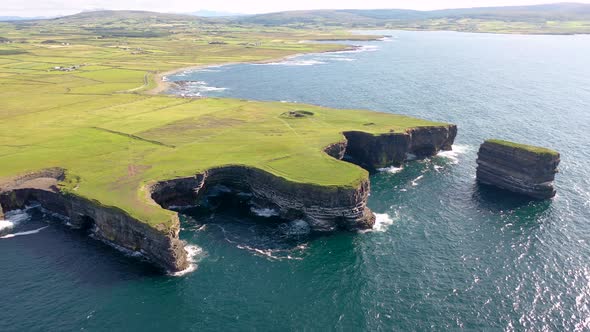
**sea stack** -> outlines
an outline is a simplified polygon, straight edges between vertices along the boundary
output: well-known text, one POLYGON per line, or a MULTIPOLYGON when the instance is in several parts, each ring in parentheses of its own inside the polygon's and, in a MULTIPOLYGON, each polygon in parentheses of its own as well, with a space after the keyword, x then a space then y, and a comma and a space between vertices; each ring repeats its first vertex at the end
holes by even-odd
POLYGON ((559 153, 553 150, 541 147, 521 144, 502 140, 490 139, 482 144, 478 153, 477 182, 493 186, 538 199, 546 199, 554 197, 556 193, 553 183, 560 159, 559 153))

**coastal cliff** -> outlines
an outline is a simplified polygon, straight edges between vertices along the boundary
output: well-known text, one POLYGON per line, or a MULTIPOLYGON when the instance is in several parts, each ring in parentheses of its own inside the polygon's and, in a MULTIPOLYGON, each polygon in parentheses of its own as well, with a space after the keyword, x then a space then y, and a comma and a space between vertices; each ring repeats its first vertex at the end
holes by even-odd
POLYGON ((180 222, 176 216, 172 227, 166 230, 159 230, 131 217, 123 211, 116 208, 103 206, 98 202, 88 200, 78 196, 61 192, 57 183, 65 178, 65 172, 60 169, 50 169, 29 174, 5 182, 0 185, 0 205, 5 212, 17 209, 21 209, 34 202, 40 203, 42 207, 52 213, 67 217, 69 225, 74 228, 87 229, 98 239, 133 252, 139 253, 158 266, 169 271, 178 271, 186 269, 189 265, 183 242, 178 239, 180 222))
MULTIPOLYGON (((251 198, 249 202, 253 207, 273 209, 283 219, 307 221, 313 231, 332 231, 337 229, 354 230, 373 228, 375 216, 366 205, 370 190, 369 178, 359 179, 358 183, 348 186, 325 186, 309 183, 294 182, 261 169, 242 165, 228 165, 209 169, 193 176, 154 182, 147 186, 150 199, 165 209, 172 209, 176 207, 198 205, 202 198, 219 186, 229 189, 233 194, 248 193, 251 198)), ((6 180, 0 183, 0 212, 21 209, 34 202, 38 202, 46 210, 67 217, 71 227, 88 230, 96 238, 121 248, 141 254, 155 264, 169 271, 185 270, 189 265, 184 243, 179 238, 180 223, 177 215, 173 215, 167 227, 159 227, 142 222, 122 210, 60 190, 60 184, 66 177, 64 169, 52 168, 6 180)), ((376 135, 359 132, 346 132, 344 140, 330 145, 324 149, 325 153, 337 159, 349 157, 356 163, 370 170, 404 162, 411 153, 419 157, 431 156, 442 150, 450 149, 457 132, 456 125, 418 127, 405 132, 376 135)))
POLYGON ((556 192, 553 183, 560 159, 559 153, 548 149, 497 140, 488 140, 482 144, 478 153, 477 181, 483 184, 490 185, 538 199, 547 199, 555 196, 556 192))
POLYGON ((348 141, 345 152, 352 162, 372 171, 373 170, 393 165, 399 165, 411 157, 423 158, 432 156, 443 150, 451 150, 455 138, 457 134, 457 128, 454 124, 444 126, 418 127, 404 132, 392 132, 384 134, 376 135, 358 131, 345 132, 344 134, 348 141))
POLYGON ((356 188, 350 187, 332 187, 292 182, 258 169, 244 166, 225 166, 211 169, 193 177, 183 178, 160 182, 152 187, 152 198, 164 208, 196 204, 201 197, 216 186, 222 185, 234 192, 244 192, 252 194, 252 203, 258 207, 270 208, 278 212, 280 217, 291 220, 302 219, 309 223, 312 230, 317 231, 330 231, 338 228, 350 230, 371 228, 376 220, 373 214, 366 206, 370 186, 368 180, 363 180, 356 188))

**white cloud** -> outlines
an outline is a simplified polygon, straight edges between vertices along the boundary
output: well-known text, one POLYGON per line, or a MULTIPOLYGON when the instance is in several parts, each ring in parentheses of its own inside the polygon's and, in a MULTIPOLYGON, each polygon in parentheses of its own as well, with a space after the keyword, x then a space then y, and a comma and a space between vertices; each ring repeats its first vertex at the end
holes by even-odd
MULTIPOLYGON (((458 0, 416 0, 412 1, 398 0, 296 0, 280 1, 258 0, 220 0, 216 1, 180 0, 73 0, 66 1, 59 0, 1 0, 0 5, 0 16, 52 16, 76 13, 84 10, 99 9, 107 9, 120 10, 125 9, 144 10, 164 12, 189 12, 201 10, 212 10, 228 12, 251 13, 258 13, 289 10, 318 9, 351 8, 365 9, 370 8, 399 8, 425 10, 435 9, 492 6, 525 5, 551 2, 548 0, 458 0)), ((583 0, 578 2, 590 3, 590 0, 583 0)))

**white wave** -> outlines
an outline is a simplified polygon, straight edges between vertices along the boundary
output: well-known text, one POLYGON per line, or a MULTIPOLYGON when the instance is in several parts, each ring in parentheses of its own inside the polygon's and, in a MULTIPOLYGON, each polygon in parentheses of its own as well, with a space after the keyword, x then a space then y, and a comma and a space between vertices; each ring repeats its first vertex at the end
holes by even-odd
POLYGON ((406 153, 406 160, 410 161, 418 159, 416 158, 418 157, 414 154, 410 153, 406 153))
POLYGON ((365 46, 356 47, 355 49, 343 51, 335 52, 332 52, 336 54, 341 53, 356 53, 369 52, 373 52, 379 50, 379 46, 373 45, 363 45, 365 46))
POLYGON ((269 62, 271 63, 261 64, 262 65, 274 65, 293 66, 311 66, 315 65, 326 64, 326 62, 321 61, 312 59, 308 60, 306 60, 287 59, 283 61, 277 62, 269 62))
POLYGON ((290 222, 279 225, 279 230, 284 234, 288 236, 298 236, 305 235, 310 233, 311 229, 310 225, 304 220, 299 219, 290 222))
POLYGON ((390 42, 395 41, 393 40, 397 38, 391 37, 384 37, 380 39, 379 40, 379 41, 386 42, 390 42))
MULTIPOLYGON (((289 254, 285 255, 276 255, 279 253, 290 252, 290 250, 278 249, 272 250, 274 249, 261 249, 239 244, 239 245, 235 246, 239 249, 250 251, 257 255, 265 257, 271 260, 285 260, 283 259, 292 260, 303 260, 303 257, 295 257, 289 254)), ((298 247, 294 248, 298 250, 302 250, 306 248, 298 246, 298 247)))
POLYGON ((209 86, 207 82, 203 81, 194 81, 188 83, 189 86, 199 91, 205 92, 210 91, 220 91, 227 90, 227 88, 209 86))
POLYGON ((376 218, 375 224, 373 228, 375 232, 385 232, 394 222, 393 218, 392 218, 387 214, 375 214, 376 218))
POLYGON ((47 228, 50 226, 45 226, 38 229, 29 231, 19 232, 11 234, 3 235, 5 236, 0 237, 0 239, 13 238, 13 237, 29 235, 38 233, 42 230, 47 228))
POLYGON ((27 211, 32 208, 38 207, 38 205, 34 206, 29 206, 24 209, 13 210, 5 213, 5 220, 0 220, 0 231, 11 229, 23 222, 27 221, 31 217, 27 211))
POLYGON ((375 213, 375 217, 376 217, 375 223, 372 229, 359 231, 362 233, 381 232, 385 232, 394 222, 394 218, 393 218, 389 215, 385 213, 381 214, 375 213))
POLYGON ((378 171, 382 172, 386 172, 388 173, 395 174, 401 172, 403 169, 403 167, 399 167, 392 166, 385 168, 379 168, 378 171))
POLYGON ((452 150, 448 151, 442 151, 437 154, 437 156, 451 160, 453 164, 458 164, 459 162, 459 156, 465 153, 470 150, 468 149, 471 148, 467 145, 452 145, 452 150))
POLYGON ((194 245, 188 245, 184 247, 187 252, 187 258, 189 265, 185 270, 170 273, 171 276, 180 277, 192 272, 196 270, 198 266, 196 263, 202 258, 204 252, 202 248, 198 246, 194 245))
POLYGON ((347 58, 335 57, 337 58, 333 58, 333 62, 334 61, 351 62, 357 60, 352 58, 347 58))
POLYGON ((208 86, 204 86, 199 89, 199 90, 203 92, 219 91, 223 91, 228 89, 226 88, 218 87, 208 86))
POLYGON ((222 91, 227 90, 227 88, 221 87, 209 86, 207 82, 203 81, 191 81, 183 83, 179 87, 179 92, 182 97, 202 97, 202 92, 207 92, 222 91))
POLYGON ((1 231, 5 229, 11 229, 15 226, 14 222, 12 222, 8 220, 0 220, 0 231, 1 231))
POLYGON ((418 181, 422 179, 424 176, 425 175, 421 175, 419 176, 411 182, 412 186, 416 186, 418 185, 418 181))
POLYGON ((278 211, 268 208, 259 208, 251 207, 251 211, 256 215, 261 217, 265 217, 267 218, 277 216, 279 215, 278 211))

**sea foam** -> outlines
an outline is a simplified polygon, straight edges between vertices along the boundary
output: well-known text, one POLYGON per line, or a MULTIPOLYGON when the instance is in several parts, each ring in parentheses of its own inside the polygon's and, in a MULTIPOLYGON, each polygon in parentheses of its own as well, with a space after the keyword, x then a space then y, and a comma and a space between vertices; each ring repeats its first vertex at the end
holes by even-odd
POLYGON ((438 157, 442 157, 451 160, 453 164, 458 164, 459 162, 459 156, 465 153, 469 150, 469 146, 467 145, 452 145, 452 150, 448 151, 442 151, 437 154, 438 157))
POLYGON ((171 276, 180 277, 192 272, 196 270, 198 266, 197 264, 198 260, 203 257, 204 251, 201 247, 194 245, 188 245, 184 247, 187 252, 187 259, 190 265, 185 269, 181 271, 175 272, 170 273, 171 276))
POLYGON ((29 220, 30 216, 27 211, 32 208, 36 207, 38 206, 32 206, 21 210, 15 210, 7 212, 5 215, 6 220, 0 220, 0 231, 11 229, 23 222, 29 220))
POLYGON ((395 174, 401 172, 403 169, 403 167, 399 167, 392 166, 385 168, 379 168, 378 171, 383 172, 389 173, 391 174, 395 174))
POLYGON ((392 218, 389 214, 385 213, 381 214, 377 213, 375 213, 375 217, 376 217, 375 223, 372 229, 364 230, 360 231, 360 233, 368 233, 377 232, 381 233, 387 231, 387 230, 394 222, 394 218, 392 218))
POLYGON ((258 65, 273 65, 292 66, 311 66, 315 65, 326 64, 326 62, 321 61, 312 59, 308 60, 296 59, 293 58, 278 62, 272 62, 258 65))
POLYGON ((0 239, 13 238, 13 237, 29 235, 38 233, 44 229, 48 228, 50 226, 46 226, 33 230, 29 231, 19 232, 11 234, 3 235, 5 236, 0 237, 0 239))

